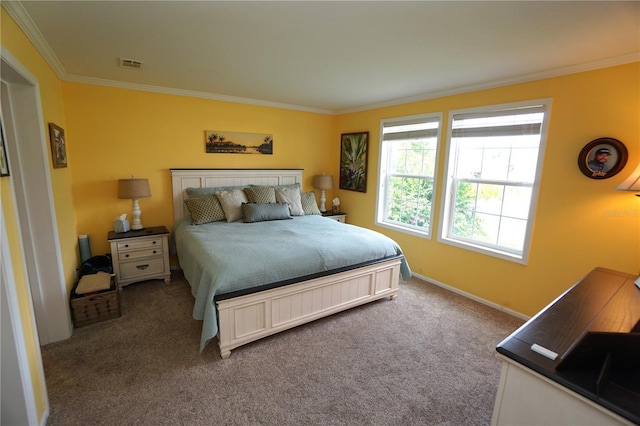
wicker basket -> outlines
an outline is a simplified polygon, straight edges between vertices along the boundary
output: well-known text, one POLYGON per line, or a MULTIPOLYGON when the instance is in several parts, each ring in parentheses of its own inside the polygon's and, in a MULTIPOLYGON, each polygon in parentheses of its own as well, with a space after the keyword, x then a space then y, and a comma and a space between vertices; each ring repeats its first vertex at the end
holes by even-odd
POLYGON ((78 283, 75 284, 71 294, 71 305, 72 315, 75 327, 77 328, 110 319, 120 317, 121 313, 120 300, 120 293, 115 276, 111 278, 111 285, 110 289, 92 293, 79 295, 75 291, 78 283))

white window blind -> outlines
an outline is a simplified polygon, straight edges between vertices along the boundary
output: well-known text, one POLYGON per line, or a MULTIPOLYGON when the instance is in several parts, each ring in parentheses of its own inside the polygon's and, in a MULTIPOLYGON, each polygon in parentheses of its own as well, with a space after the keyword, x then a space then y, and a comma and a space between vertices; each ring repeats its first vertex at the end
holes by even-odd
POLYGON ((541 166, 541 148, 548 118, 548 101, 539 103, 497 108, 488 107, 471 111, 454 112, 451 117, 448 145, 447 179, 445 186, 446 199, 443 205, 443 218, 440 235, 441 241, 508 258, 526 262, 535 208, 536 184, 541 166))
POLYGON ((381 139, 379 181, 377 200, 376 219, 377 224, 425 237, 430 235, 437 152, 441 114, 428 116, 416 116, 381 121, 381 139))

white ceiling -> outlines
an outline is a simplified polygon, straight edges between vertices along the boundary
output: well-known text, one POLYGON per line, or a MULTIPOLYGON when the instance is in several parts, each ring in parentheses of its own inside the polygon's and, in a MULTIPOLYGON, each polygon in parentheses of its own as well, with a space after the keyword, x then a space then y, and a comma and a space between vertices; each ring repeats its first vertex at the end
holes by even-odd
POLYGON ((3 1, 4 6, 35 43, 62 79, 116 86, 144 88, 151 90, 329 113, 346 112, 518 82, 640 60, 640 2, 558 1, 412 1, 351 1, 227 2, 205 1, 3 1), (142 61, 142 70, 120 69, 118 57, 142 61))

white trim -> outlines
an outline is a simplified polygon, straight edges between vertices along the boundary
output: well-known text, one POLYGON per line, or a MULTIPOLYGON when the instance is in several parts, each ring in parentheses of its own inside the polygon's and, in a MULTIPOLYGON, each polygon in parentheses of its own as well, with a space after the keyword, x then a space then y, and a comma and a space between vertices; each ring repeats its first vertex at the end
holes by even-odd
POLYGON ((253 105, 315 113, 329 115, 335 115, 335 111, 297 105, 239 97, 196 91, 157 86, 111 80, 68 74, 66 74, 65 81, 109 87, 149 92, 170 95, 197 98, 234 103, 253 105))
POLYGON ((66 71, 50 46, 29 15, 20 1, 4 1, 2 6, 9 14, 18 25, 40 53, 48 64, 56 74, 59 79, 64 80, 66 75, 66 71))
POLYGON ((441 191, 443 197, 440 206, 440 212, 437 236, 437 241, 441 243, 520 264, 527 265, 532 242, 534 224, 543 165, 544 156, 552 106, 552 98, 544 98, 504 104, 489 105, 449 111, 448 122, 448 131, 445 146, 445 166, 441 191), (540 139, 538 151, 536 172, 533 184, 524 242, 523 243, 522 254, 510 253, 497 247, 488 247, 458 238, 453 238, 446 235, 451 219, 450 211, 451 207, 450 202, 453 195, 451 185, 452 177, 450 172, 453 162, 451 145, 453 121, 456 115, 487 111, 513 109, 537 104, 544 105, 546 110, 540 131, 540 139))
POLYGON ((523 314, 474 295, 443 283, 431 278, 412 272, 412 276, 413 276, 447 290, 495 309, 526 321, 530 319, 530 317, 523 314))
POLYGON ((72 335, 72 326, 68 303, 68 297, 63 269, 59 235, 54 202, 41 98, 37 79, 3 47, 1 51, 2 80, 7 90, 2 93, 5 124, 6 145, 10 164, 12 187, 26 265, 36 318, 39 340, 42 345, 66 339, 72 335))
MULTIPOLYGON (((3 351, 2 364, 11 363, 5 367, 12 368, 17 368, 21 383, 9 383, 10 387, 4 381, 10 378, 3 375, 3 400, 5 399, 5 395, 11 395, 11 401, 15 404, 24 403, 24 407, 14 407, 18 409, 24 408, 27 424, 46 424, 49 410, 44 373, 38 339, 35 333, 31 335, 35 343, 36 358, 39 362, 37 371, 32 372, 29 367, 29 355, 26 348, 25 334, 20 312, 20 305, 15 290, 15 279, 13 271, 12 258, 6 235, 6 226, 3 214, 0 214, 0 253, 0 280, 3 291, 0 297, 5 300, 12 331, 12 342, 5 340, 6 334, 2 333, 2 343, 3 351), (39 423, 33 388, 33 374, 38 375, 42 384, 46 409, 39 423), (16 358, 5 356, 7 350, 12 351, 16 358), (22 398, 15 399, 16 393, 20 391, 22 398), (16 361, 17 366, 12 363, 16 361)), ((30 293, 27 288, 28 305, 31 322, 35 324, 31 302, 30 293)))
POLYGON ((379 141, 378 150, 379 154, 378 159, 378 169, 376 187, 376 200, 374 222, 375 225, 424 239, 430 240, 433 233, 434 208, 436 204, 436 190, 438 186, 438 167, 440 155, 441 140, 443 121, 443 112, 431 113, 397 117, 380 120, 379 141), (417 227, 404 226, 404 224, 388 222, 384 221, 382 216, 386 207, 382 205, 387 201, 387 189, 382 187, 383 183, 383 178, 386 178, 386 169, 388 165, 385 158, 387 153, 383 146, 384 142, 384 130, 385 124, 390 124, 409 121, 416 122, 421 120, 438 124, 435 137, 436 141, 436 153, 433 180, 433 192, 431 202, 431 206, 428 229, 421 229, 417 227))
MULTIPOLYGON (((11 66, 17 73, 20 77, 21 83, 28 83, 29 85, 36 86, 38 85, 38 81, 36 77, 13 56, 5 47, 0 45, 0 56, 4 62, 11 66)), ((14 81, 7 80, 8 76, 4 73, 1 74, 2 81, 7 81, 13 83, 14 81)))
POLYGON ((400 98, 378 103, 364 105, 357 107, 338 110, 334 111, 335 115, 345 114, 358 112, 422 101, 501 87, 541 80, 600 69, 617 66, 640 61, 640 52, 635 52, 628 54, 564 67, 556 68, 535 73, 527 74, 496 80, 466 85, 440 90, 425 93, 409 97, 400 98))
POLYGON ((615 66, 640 61, 640 51, 619 56, 533 73, 428 92, 408 97, 401 98, 349 108, 333 110, 320 109, 305 106, 288 104, 202 92, 122 82, 67 74, 60 62, 42 34, 19 1, 8 1, 1 4, 24 32, 60 79, 66 81, 166 94, 270 107, 301 111, 330 115, 339 115, 376 109, 386 107, 444 97, 539 80, 615 66))

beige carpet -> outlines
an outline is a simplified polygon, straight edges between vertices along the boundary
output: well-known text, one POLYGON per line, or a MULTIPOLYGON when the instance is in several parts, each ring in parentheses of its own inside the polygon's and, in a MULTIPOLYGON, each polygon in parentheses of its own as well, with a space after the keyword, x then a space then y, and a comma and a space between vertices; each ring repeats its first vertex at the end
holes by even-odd
POLYGON ((444 425, 486 425, 490 423, 500 369, 494 346, 522 324, 521 320, 414 278, 401 284, 398 299, 386 299, 290 330, 234 350, 229 360, 221 360, 214 340, 202 353, 198 352, 201 323, 192 319, 193 297, 182 275, 174 273, 169 286, 157 280, 130 285, 122 290, 122 317, 75 330, 72 339, 42 347, 42 353, 50 406, 49 425, 444 425), (382 326, 369 325, 373 319, 382 326))

